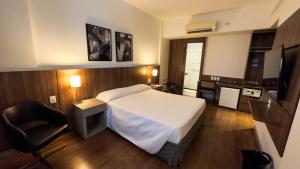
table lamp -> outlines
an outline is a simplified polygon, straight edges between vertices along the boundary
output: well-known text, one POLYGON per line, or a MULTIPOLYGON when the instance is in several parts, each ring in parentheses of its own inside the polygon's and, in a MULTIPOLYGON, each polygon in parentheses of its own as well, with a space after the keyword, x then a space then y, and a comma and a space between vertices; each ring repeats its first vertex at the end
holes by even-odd
POLYGON ((81 83, 80 76, 78 75, 73 75, 71 76, 70 77, 70 86, 75 89, 76 97, 75 98, 75 102, 77 102, 77 88, 81 87, 81 83))
POLYGON ((158 70, 157 69, 153 69, 152 71, 152 75, 154 78, 153 80, 155 85, 156 82, 156 78, 158 75, 158 70))

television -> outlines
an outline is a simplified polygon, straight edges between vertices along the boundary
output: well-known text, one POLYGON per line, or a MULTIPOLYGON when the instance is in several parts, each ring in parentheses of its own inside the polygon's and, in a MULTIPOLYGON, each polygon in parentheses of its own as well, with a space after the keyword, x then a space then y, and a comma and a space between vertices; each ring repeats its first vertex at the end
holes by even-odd
POLYGON ((285 66, 285 62, 284 47, 282 46, 266 52, 265 51, 264 60, 263 83, 264 90, 265 89, 275 100, 279 101, 284 99, 287 89, 286 79, 284 78, 285 66))

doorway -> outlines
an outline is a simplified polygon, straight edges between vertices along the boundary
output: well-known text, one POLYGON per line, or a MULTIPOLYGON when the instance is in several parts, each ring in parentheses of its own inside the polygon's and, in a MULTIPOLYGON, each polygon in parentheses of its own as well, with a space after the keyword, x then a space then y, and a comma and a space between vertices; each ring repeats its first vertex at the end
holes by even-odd
POLYGON ((206 37, 201 37, 199 38, 175 39, 170 41, 170 46, 168 74, 168 82, 176 87, 177 94, 186 95, 195 97, 197 94, 198 83, 200 80, 202 74, 203 64, 205 58, 204 56, 206 45, 206 37))
POLYGON ((189 96, 196 97, 197 93, 197 90, 198 82, 200 78, 200 74, 202 66, 202 58, 204 43, 202 42, 190 42, 192 43, 187 43, 186 52, 186 58, 185 65, 184 78, 183 91, 183 95, 189 96))

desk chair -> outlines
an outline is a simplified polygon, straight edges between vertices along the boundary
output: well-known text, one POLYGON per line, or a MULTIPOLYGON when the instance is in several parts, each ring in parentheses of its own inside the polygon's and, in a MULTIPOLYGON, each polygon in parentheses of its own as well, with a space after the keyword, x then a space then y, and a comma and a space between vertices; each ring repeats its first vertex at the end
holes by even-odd
POLYGON ((206 97, 203 95, 208 94, 212 95, 213 99, 213 103, 215 104, 216 96, 217 89, 216 88, 216 82, 210 81, 204 81, 202 80, 198 82, 198 88, 199 86, 198 93, 200 94, 198 94, 200 98, 204 98, 206 97))

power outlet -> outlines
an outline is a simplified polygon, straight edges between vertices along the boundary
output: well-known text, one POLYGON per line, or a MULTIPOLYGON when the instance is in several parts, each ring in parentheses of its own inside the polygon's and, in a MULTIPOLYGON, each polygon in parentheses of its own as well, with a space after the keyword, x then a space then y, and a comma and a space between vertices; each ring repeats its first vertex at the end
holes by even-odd
POLYGON ((50 102, 51 104, 55 104, 57 102, 56 97, 57 96, 50 96, 50 102))

